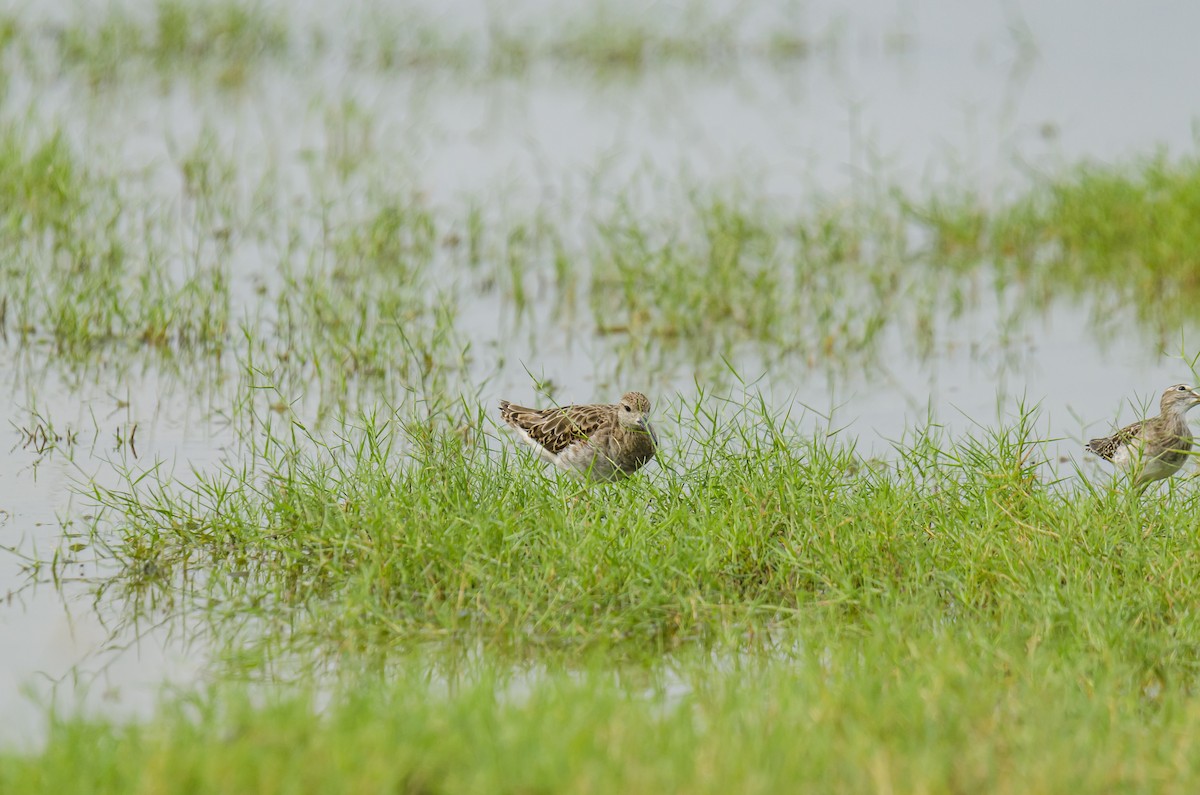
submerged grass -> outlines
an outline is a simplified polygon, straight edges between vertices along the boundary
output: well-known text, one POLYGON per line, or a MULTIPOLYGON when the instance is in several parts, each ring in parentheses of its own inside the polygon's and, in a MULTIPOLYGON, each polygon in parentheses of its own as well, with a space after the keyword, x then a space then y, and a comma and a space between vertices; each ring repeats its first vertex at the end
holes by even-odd
POLYGON ((994 262, 1003 277, 1028 284, 1032 295, 1062 295, 1065 291, 1098 299, 1103 307, 1131 307, 1141 323, 1169 333, 1194 316, 1193 308, 1200 297, 1200 273, 1194 265, 1200 258, 1200 159, 1196 154, 1176 158, 1162 153, 1120 164, 1082 163, 1063 174, 1039 180, 1026 194, 1007 205, 990 211, 964 198, 928 202, 915 214, 934 231, 937 260, 973 268, 981 259, 994 262))
POLYGON ((1012 631, 984 637, 969 628, 901 628, 877 621, 853 637, 841 636, 820 625, 799 632, 797 647, 785 660, 740 659, 715 667, 711 658, 688 658, 665 676, 622 676, 605 667, 543 672, 523 680, 491 669, 435 684, 414 664, 380 682, 361 684, 327 698, 306 690, 256 697, 232 687, 166 700, 154 718, 125 725, 79 717, 54 719, 46 747, 28 756, 0 755, 0 784, 6 791, 49 792, 296 792, 360 791, 449 792, 778 792, 797 788, 861 792, 1190 792, 1200 776, 1196 754, 1200 707, 1189 688, 1149 677, 1116 661, 1084 666, 1012 631))
POLYGON ((699 7, 694 4, 687 20, 672 20, 660 14, 640 13, 607 2, 591 5, 587 16, 560 21, 558 31, 548 34, 532 26, 527 30, 509 31, 493 28, 490 45, 490 61, 497 70, 509 69, 547 58, 567 64, 588 67, 601 71, 635 71, 657 62, 681 62, 697 65, 717 59, 725 60, 750 51, 751 47, 740 41, 737 21, 733 19, 700 19, 699 7))
POLYGON ((85 169, 68 145, 60 130, 38 141, 16 124, 9 123, 0 128, 0 188, 7 198, 0 212, 5 238, 11 239, 23 236, 37 237, 47 233, 62 235, 68 232, 68 226, 82 210, 87 197, 85 169))
POLYGON ((210 74, 219 86, 236 87, 245 83, 252 67, 265 57, 282 56, 289 48, 288 21, 265 4, 214 0, 187 2, 180 0, 157 0, 146 13, 125 3, 112 3, 96 17, 82 14, 62 31, 59 41, 60 57, 66 66, 82 69, 94 83, 112 83, 138 64, 148 64, 160 73, 169 76, 210 74))
POLYGON ((464 372, 480 328, 462 320, 472 289, 495 298, 496 314, 517 328, 546 322, 564 334, 589 326, 620 365, 674 372, 711 366, 714 351, 744 351, 779 371, 842 370, 875 362, 881 340, 904 337, 921 356, 938 351, 943 324, 1009 290, 1023 291, 998 307, 1001 313, 1027 313, 1065 291, 1085 293, 1102 305, 1130 303, 1147 323, 1166 329, 1183 322, 1195 286, 1189 218, 1194 162, 1157 160, 1110 171, 1095 168, 1040 186, 1008 207, 989 211, 954 191, 919 202, 885 187, 851 203, 818 198, 790 208, 740 184, 677 189, 644 173, 609 196, 586 195, 555 211, 483 212, 481 199, 470 199, 465 213, 426 204, 412 175, 374 170, 370 126, 349 103, 330 121, 331 147, 309 161, 313 193, 282 203, 282 167, 268 167, 251 191, 236 155, 209 129, 179 155, 179 214, 157 197, 130 201, 120 178, 105 174, 59 131, 37 137, 13 124, 0 131, 0 183, 15 200, 0 215, 0 242, 7 245, 5 329, 81 358, 104 357, 116 341, 174 353, 187 348, 254 357, 277 380, 297 383, 320 372, 329 406, 346 405, 345 395, 363 385, 407 386, 411 378, 386 380, 390 361, 426 359, 423 370, 464 372), (253 289, 236 283, 235 261, 257 264, 253 289), (992 281, 991 295, 978 291, 980 274, 992 281), (590 323, 580 323, 578 308, 590 310, 590 323))
POLYGON ((508 9, 486 9, 486 20, 373 3, 350 11, 349 36, 332 34, 322 19, 284 13, 275 3, 226 0, 151 0, 111 0, 88 12, 74 15, 65 25, 39 25, 18 13, 0 18, 0 53, 12 42, 35 41, 46 46, 22 48, 22 58, 38 65, 52 52, 51 68, 77 71, 95 86, 112 86, 125 77, 149 73, 173 80, 181 77, 231 90, 245 86, 264 64, 325 58, 331 51, 359 67, 391 71, 447 71, 492 79, 524 72, 540 64, 572 67, 581 75, 635 74, 662 63, 697 67, 753 60, 795 61, 830 43, 831 34, 808 29, 794 13, 779 13, 773 24, 748 26, 740 14, 721 12, 700 1, 669 9, 606 1, 587 5, 583 10, 523 20, 508 9))
POLYGON ((780 292, 782 273, 774 256, 777 246, 763 216, 713 197, 690 207, 689 219, 696 225, 673 234, 626 215, 603 229, 601 257, 595 265, 592 291, 594 314, 602 331, 612 331, 618 328, 658 339, 683 337, 704 344, 724 328, 752 337, 769 338, 777 333, 785 296, 780 292))
POLYGON ((967 308, 960 284, 946 281, 925 263, 926 251, 914 241, 899 202, 879 198, 849 205, 819 200, 802 209, 785 208, 736 187, 725 190, 694 191, 670 219, 636 212, 620 201, 617 212, 595 223, 587 253, 591 266, 591 308, 599 332, 629 332, 629 347, 645 351, 644 339, 656 340, 659 357, 678 360, 681 351, 698 362, 712 359, 712 352, 752 341, 766 358, 806 369, 821 367, 843 368, 873 360, 883 331, 893 327, 911 338, 932 325, 934 316, 956 318, 967 308))
POLYGON ((830 35, 809 30, 795 16, 784 13, 765 31, 747 24, 742 14, 721 12, 701 1, 671 6, 649 6, 604 0, 586 5, 579 11, 564 9, 560 14, 523 20, 520 14, 494 8, 483 28, 456 27, 448 18, 435 19, 411 9, 387 13, 375 8, 364 15, 363 30, 351 47, 356 62, 386 68, 450 69, 500 77, 526 71, 540 64, 573 69, 582 74, 601 76, 639 73, 660 64, 682 64, 692 68, 750 60, 794 61, 807 57, 813 50, 829 44, 830 35))
MULTIPOLYGON (((146 239, 138 239, 130 233, 145 217, 145 210, 123 202, 115 181, 88 168, 59 129, 38 139, 17 123, 0 127, 0 187, 10 199, 0 211, 0 249, 4 255, 0 279, 5 298, 0 328, 28 345, 47 345, 70 360, 82 361, 111 350, 111 343, 166 349, 220 350, 229 328, 229 292, 224 270, 207 261, 180 262, 146 239)), ((154 223, 143 223, 140 232, 149 232, 154 223)))
POLYGON ((247 205, 271 194, 273 173, 267 172, 256 196, 248 199, 227 149, 210 129, 202 132, 195 146, 180 153, 175 175, 181 183, 175 206, 141 193, 80 155, 59 129, 38 136, 18 124, 0 125, 0 185, 11 199, 0 211, 0 288, 3 292, 0 331, 24 349, 52 352, 63 366, 82 367, 151 355, 168 361, 183 356, 199 371, 218 378, 251 361, 271 382, 288 386, 319 384, 325 409, 344 403, 365 383, 396 392, 447 388, 468 363, 470 346, 454 327, 458 309, 449 292, 430 277, 445 260, 438 238, 440 220, 413 197, 369 192, 370 204, 327 213, 321 226, 295 214, 265 222, 247 212, 247 205), (253 274, 239 273, 238 256, 257 257, 253 274))

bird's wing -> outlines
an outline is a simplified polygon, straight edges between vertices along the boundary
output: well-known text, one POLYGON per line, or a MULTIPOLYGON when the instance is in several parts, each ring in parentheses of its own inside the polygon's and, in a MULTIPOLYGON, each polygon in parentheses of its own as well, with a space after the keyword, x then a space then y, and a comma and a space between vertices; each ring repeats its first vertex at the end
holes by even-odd
POLYGON ((1104 459, 1111 461, 1117 450, 1122 445, 1127 444, 1136 439, 1140 438, 1144 423, 1136 422, 1119 430, 1111 436, 1090 440, 1086 446, 1087 449, 1104 459))
POLYGON ((573 405, 548 409, 532 409, 501 402, 501 413, 506 422, 521 429, 532 441, 546 449, 550 453, 556 455, 578 440, 589 438, 607 424, 611 423, 613 416, 612 407, 605 405, 573 405))

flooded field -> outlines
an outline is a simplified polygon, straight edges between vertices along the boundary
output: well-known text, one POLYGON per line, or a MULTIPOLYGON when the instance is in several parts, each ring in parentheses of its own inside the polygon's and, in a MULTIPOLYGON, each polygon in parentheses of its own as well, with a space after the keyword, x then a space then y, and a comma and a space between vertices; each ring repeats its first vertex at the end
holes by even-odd
MULTIPOLYGON (((10 452, 0 468, 0 711, 9 748, 56 748, 54 713, 134 721, 172 709, 164 685, 207 699, 215 682, 344 681, 360 667, 430 687, 428 705, 391 691, 353 690, 422 713, 440 700, 470 711, 489 687, 518 692, 499 709, 519 725, 527 699, 563 715, 581 682, 608 682, 612 720, 637 727, 692 696, 715 722, 740 719, 728 679, 760 664, 798 714, 815 698, 867 698, 848 686, 822 697, 820 670, 845 669, 882 677, 912 665, 966 699, 973 670, 1028 667, 1009 707, 1037 724, 1031 680, 1052 670, 1050 688, 1109 678, 1134 712, 1142 688, 1194 688, 1187 562, 1194 559, 1195 464, 1140 502, 1128 500, 1082 443, 1153 411, 1163 387, 1197 377, 1200 165, 1196 150, 1197 8, 1091 10, 1090 4, 787 3, 767 12, 735 3, 450 3, 130 2, 11 4, 0 11, 0 332, 10 452), (586 493, 542 471, 499 426, 496 403, 611 402, 632 388, 649 394, 663 445, 658 460, 627 484, 586 493), (1094 671, 1096 638, 1119 625, 1162 632, 1141 641, 1113 640, 1119 667, 1094 671), (1070 664, 995 660, 1059 636, 1070 664), (887 639, 912 633, 929 669, 887 639), (808 664, 814 678, 795 682, 779 669, 808 664), (957 626, 965 646, 938 645, 957 626)), ((696 779, 601 779, 598 785, 696 790, 696 779)), ((915 695, 903 689, 878 701, 899 711, 915 695)), ((548 774, 539 784, 560 791, 582 782, 548 774)), ((302 713, 318 691, 285 691, 302 713)), ((995 785, 984 763, 965 780, 995 785)))

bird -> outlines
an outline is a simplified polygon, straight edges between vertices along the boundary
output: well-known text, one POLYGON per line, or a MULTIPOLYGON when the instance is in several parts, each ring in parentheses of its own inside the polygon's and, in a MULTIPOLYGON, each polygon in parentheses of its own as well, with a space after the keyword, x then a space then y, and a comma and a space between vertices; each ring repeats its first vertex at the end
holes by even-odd
POLYGON ((628 477, 654 457, 658 442, 656 434, 649 421, 651 403, 644 393, 634 391, 624 394, 619 403, 578 405, 538 409, 523 407, 502 399, 499 405, 501 416, 508 425, 545 460, 583 481, 596 483, 617 481, 628 477))
POLYGON ((1186 420, 1186 413, 1200 402, 1200 393, 1185 384, 1176 384, 1163 392, 1158 416, 1128 425, 1110 436, 1089 440, 1085 449, 1129 472, 1134 478, 1134 486, 1142 490, 1155 481, 1172 476, 1181 469, 1188 457, 1192 444, 1191 432, 1186 420))

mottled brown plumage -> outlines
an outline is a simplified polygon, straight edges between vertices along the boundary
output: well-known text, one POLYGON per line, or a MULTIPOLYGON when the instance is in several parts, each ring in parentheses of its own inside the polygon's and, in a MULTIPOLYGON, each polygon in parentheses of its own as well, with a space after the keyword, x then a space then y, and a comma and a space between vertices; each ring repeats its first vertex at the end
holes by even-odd
POLYGON ((1129 471, 1133 477, 1135 487, 1143 488, 1152 482, 1175 475, 1187 460, 1192 444, 1192 436, 1186 420, 1186 412, 1200 403, 1200 395, 1186 385, 1179 384, 1168 388, 1162 395, 1158 416, 1123 427, 1110 436, 1090 440, 1085 449, 1129 471))
POLYGON ((640 392, 629 392, 616 404, 573 405, 543 409, 533 409, 500 401, 501 417, 547 461, 585 480, 608 482, 626 477, 639 469, 654 456, 657 438, 648 420, 650 405, 648 398, 640 392))

